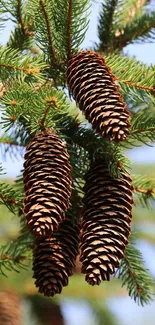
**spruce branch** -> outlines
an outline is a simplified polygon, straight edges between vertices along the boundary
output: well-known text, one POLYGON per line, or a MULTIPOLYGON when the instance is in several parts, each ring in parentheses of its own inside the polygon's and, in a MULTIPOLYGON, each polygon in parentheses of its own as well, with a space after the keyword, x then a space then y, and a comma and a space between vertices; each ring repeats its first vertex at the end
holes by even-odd
POLYGON ((154 140, 155 142, 155 115, 153 110, 151 109, 146 108, 142 110, 140 110, 132 116, 131 123, 132 127, 131 128, 131 132, 128 138, 127 143, 131 141, 129 140, 135 140, 139 142, 137 143, 144 143, 148 145, 150 145, 154 140))
POLYGON ((3 45, 0 49, 0 60, 1 74, 1 78, 2 82, 8 82, 8 80, 13 79, 15 83, 15 79, 19 80, 19 74, 22 78, 23 79, 27 77, 28 79, 32 81, 40 80, 40 82, 44 79, 44 75, 42 71, 47 68, 47 64, 43 61, 43 57, 42 55, 34 57, 32 55, 24 53, 25 54, 21 54, 19 50, 10 48, 8 47, 3 47, 3 45))
POLYGON ((20 24, 23 35, 24 37, 25 35, 25 28, 24 23, 22 19, 22 4, 21 0, 18 0, 17 3, 17 13, 19 24, 20 24))
POLYGON ((90 0, 66 0, 57 0, 57 3, 51 7, 54 26, 53 33, 53 37, 55 46, 60 56, 63 66, 65 61, 66 64, 69 58, 78 51, 86 33, 88 26, 88 13, 90 6, 90 0))
POLYGON ((13 241, 10 242, 5 245, 1 246, 0 251, 0 273, 5 276, 6 276, 6 271, 10 271, 15 270, 13 271, 19 272, 21 268, 25 269, 26 270, 28 266, 28 265, 31 261, 31 250, 33 246, 33 240, 28 233, 23 233, 23 234, 13 241))
POLYGON ((139 42, 144 41, 149 39, 153 39, 155 34, 154 30, 155 26, 155 13, 151 11, 150 15, 149 13, 145 13, 139 17, 137 17, 127 24, 126 25, 116 36, 115 34, 114 43, 114 50, 119 48, 121 50, 127 45, 137 41, 139 42))
POLYGON ((71 30, 72 14, 72 4, 73 6, 72 0, 69 0, 68 15, 68 19, 67 34, 67 60, 69 61, 71 57, 71 30))
POLYGON ((20 193, 16 190, 15 186, 11 185, 1 181, 0 184, 0 204, 2 204, 6 206, 12 213, 16 214, 17 208, 21 208, 23 203, 22 202, 22 197, 20 193))
POLYGON ((49 46, 50 57, 51 67, 55 61, 55 63, 57 62, 57 58, 55 52, 55 50, 53 46, 52 34, 50 22, 47 10, 46 9, 46 4, 44 0, 40 0, 39 3, 41 7, 42 12, 44 16, 47 29, 47 33, 49 46))
POLYGON ((139 193, 145 194, 149 196, 152 194, 155 194, 155 192, 152 187, 151 187, 147 189, 143 189, 136 186, 132 188, 134 189, 133 190, 139 193))
POLYGON ((147 304, 151 302, 153 298, 153 280, 149 274, 147 269, 145 268, 144 263, 141 252, 135 247, 135 234, 130 235, 130 241, 126 249, 125 256, 122 261, 120 267, 118 271, 118 276, 122 281, 122 286, 126 285, 128 292, 130 297, 134 299, 137 303, 142 305, 147 304))
POLYGON ((154 85, 153 87, 149 87, 145 85, 142 85, 138 83, 135 83, 129 80, 122 80, 118 78, 115 79, 119 81, 118 82, 122 83, 127 84, 134 87, 150 91, 152 91, 153 93, 154 89, 154 85))
POLYGON ((153 205, 155 198, 154 180, 148 179, 148 177, 144 175, 133 175, 133 189, 135 193, 135 204, 138 205, 142 205, 142 207, 144 207, 148 209, 150 209, 154 206, 153 205))
POLYGON ((117 0, 112 0, 108 1, 109 0, 103 2, 98 23, 98 34, 100 41, 99 49, 102 51, 107 51, 111 46, 112 39, 113 33, 112 34, 113 26, 113 21, 115 10, 119 1, 117 0))
POLYGON ((7 139, 0 138, 0 143, 5 145, 21 147, 25 147, 26 145, 19 143, 15 141, 11 141, 7 139))

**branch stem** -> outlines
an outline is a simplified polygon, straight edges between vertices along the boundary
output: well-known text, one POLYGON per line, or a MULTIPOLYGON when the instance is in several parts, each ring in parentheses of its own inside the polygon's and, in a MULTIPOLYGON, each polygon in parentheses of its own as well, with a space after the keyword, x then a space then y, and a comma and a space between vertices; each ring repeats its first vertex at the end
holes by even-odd
POLYGON ((130 134, 136 134, 146 132, 150 132, 150 131, 154 132, 155 130, 155 129, 153 126, 152 128, 144 129, 138 129, 133 131, 132 130, 130 134))
POLYGON ((141 85, 137 83, 135 83, 129 80, 122 80, 119 78, 116 79, 116 80, 121 83, 124 83, 134 87, 146 90, 153 91, 154 91, 154 87, 150 87, 143 85, 141 85))
POLYGON ((47 28, 48 41, 49 45, 50 57, 51 66, 52 65, 54 61, 55 62, 57 61, 54 48, 53 49, 53 44, 52 35, 50 23, 47 11, 46 10, 46 3, 45 5, 44 0, 40 0, 40 4, 42 11, 44 15, 45 20, 47 28))
POLYGON ((25 28, 22 18, 21 11, 22 3, 21 5, 21 0, 18 0, 17 11, 18 20, 21 27, 22 32, 25 37, 26 30, 25 29, 25 28))
POLYGON ((68 20, 67 33, 67 57, 68 61, 70 60, 71 56, 71 30, 72 14, 72 0, 69 0, 68 16, 68 20))
POLYGON ((138 187, 134 187, 133 189, 137 192, 148 195, 153 194, 155 194, 155 192, 152 187, 151 187, 147 189, 146 190, 138 187))

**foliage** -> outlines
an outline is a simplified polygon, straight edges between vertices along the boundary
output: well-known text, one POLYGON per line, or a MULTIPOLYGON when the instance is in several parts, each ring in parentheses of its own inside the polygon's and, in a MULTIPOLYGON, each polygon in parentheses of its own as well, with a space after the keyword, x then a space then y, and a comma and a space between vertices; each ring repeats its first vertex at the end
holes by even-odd
MULTIPOLYGON (((116 81, 131 113, 131 133, 125 142, 121 144, 111 143, 97 135, 77 109, 75 115, 73 106, 67 92, 65 73, 68 60, 82 48, 82 43, 85 37, 89 20, 90 0, 39 0, 29 0, 25 1, 15 0, 4 1, 0 0, 0 28, 4 29, 6 21, 11 20, 14 24, 14 28, 6 45, 0 47, 0 95, 1 125, 0 146, 5 156, 23 154, 26 146, 32 136, 41 130, 54 128, 61 138, 66 142, 72 166, 72 173, 73 181, 71 203, 76 214, 81 208, 85 178, 85 174, 89 167, 90 161, 99 155, 104 156, 107 161, 109 170, 112 176, 120 177, 119 166, 127 170, 131 168, 129 160, 125 157, 124 148, 131 148, 145 144, 150 145, 155 141, 155 121, 154 108, 155 100, 154 79, 155 67, 146 65, 134 59, 124 55, 123 48, 128 44, 138 41, 154 41, 155 13, 149 9, 147 1, 140 1, 138 6, 136 1, 106 0, 102 3, 98 25, 99 42, 95 45, 95 49, 106 56, 106 62, 115 76, 116 81)), ((15 239, 3 244, 0 253, 0 270, 4 275, 6 269, 19 271, 20 267, 25 267, 31 259, 31 250, 33 246, 33 239, 26 229, 25 224, 25 217, 23 213, 23 184, 22 175, 12 184, 0 183, 0 202, 20 220, 21 230, 19 236, 15 239)), ((143 305, 151 300, 153 283, 145 268, 141 254, 134 245, 133 237, 131 236, 125 257, 118 272, 123 285, 126 284, 129 294, 134 300, 143 305)), ((147 208, 154 201, 154 190, 152 182, 143 176, 133 175, 133 181, 134 199, 136 204, 141 204, 147 208)))
POLYGON ((126 249, 126 251, 125 258, 122 260, 120 268, 118 272, 118 276, 122 281, 122 286, 126 285, 129 295, 132 298, 139 304, 143 305, 148 303, 152 300, 153 296, 153 288, 154 284, 153 280, 146 269, 144 263, 141 252, 135 247, 135 234, 130 235, 130 241, 126 249))
POLYGON ((134 1, 130 0, 126 1, 120 0, 110 0, 112 1, 105 0, 102 5, 99 22, 98 28, 98 32, 100 43, 96 45, 98 49, 102 51, 111 52, 117 50, 122 50, 125 46, 134 42, 142 42, 154 39, 155 31, 155 15, 154 11, 148 10, 147 1, 134 1))

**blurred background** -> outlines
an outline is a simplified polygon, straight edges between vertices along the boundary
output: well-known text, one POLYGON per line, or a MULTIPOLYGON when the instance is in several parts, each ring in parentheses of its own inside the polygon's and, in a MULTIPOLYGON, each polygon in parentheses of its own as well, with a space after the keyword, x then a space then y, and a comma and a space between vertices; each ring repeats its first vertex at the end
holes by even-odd
MULTIPOLYGON (((10 297, 10 290, 17 293, 21 302, 24 325, 80 325, 117 325, 134 325, 154 325, 155 319, 155 301, 149 305, 144 307, 138 306, 127 295, 125 287, 121 288, 121 284, 119 280, 114 278, 108 283, 103 283, 98 287, 90 287, 84 280, 84 276, 79 273, 78 264, 74 276, 70 279, 69 286, 63 289, 61 296, 52 299, 45 298, 38 294, 33 282, 31 270, 23 270, 19 273, 13 271, 7 273, 7 277, 0 277, 0 290, 7 290, 10 297)), ((133 213, 133 227, 139 231, 138 247, 141 251, 146 262, 146 266, 150 271, 151 275, 155 276, 155 204, 154 208, 150 210, 138 207, 135 207, 133 213)), ((127 151, 126 154, 132 162, 132 173, 145 175, 155 180, 155 146, 150 147, 145 146, 127 151)), ((0 206, 0 220, 1 224, 0 233, 0 244, 17 236, 19 228, 18 220, 13 217, 4 206, 0 206)), ((139 60, 150 65, 155 63, 155 43, 144 44, 130 45, 126 47, 124 52, 131 56, 135 56, 139 60)), ((23 150, 17 157, 6 155, 1 150, 0 154, 6 173, 3 177, 8 183, 13 182, 14 178, 19 174, 23 164, 23 150)), ((89 28, 82 48, 90 48, 97 39, 97 24, 100 2, 99 0, 93 2, 89 28)), ((2 36, 1 43, 5 44, 13 27, 12 23, 9 22, 2 36)), ((153 4, 155 8, 155 0, 153 4)))

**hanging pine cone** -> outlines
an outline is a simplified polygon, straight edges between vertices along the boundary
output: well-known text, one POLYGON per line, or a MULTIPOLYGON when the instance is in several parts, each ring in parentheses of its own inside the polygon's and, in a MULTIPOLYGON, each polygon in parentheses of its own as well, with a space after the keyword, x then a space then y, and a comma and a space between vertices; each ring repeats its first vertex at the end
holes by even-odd
POLYGON ((0 292, 0 325, 21 325, 22 323, 22 314, 21 301, 18 295, 10 290, 8 291, 4 291, 0 292))
POLYGON ((63 286, 68 286, 68 277, 72 275, 73 268, 75 265, 76 258, 78 253, 79 237, 79 228, 78 224, 73 225, 70 216, 67 211, 68 217, 61 224, 58 232, 54 233, 51 237, 39 238, 37 239, 36 244, 34 251, 34 255, 33 268, 36 287, 39 287, 39 292, 44 294, 46 296, 53 296, 56 294, 60 294, 63 286))
POLYGON ((24 212, 26 213, 27 225, 30 230, 34 235, 41 236, 47 236, 58 229, 60 223, 65 217, 65 212, 69 206, 69 198, 71 194, 70 185, 71 187, 71 178, 70 176, 71 166, 69 162, 69 155, 67 152, 65 144, 57 135, 50 132, 41 132, 33 138, 27 147, 25 156, 24 169, 23 177, 24 176, 25 203, 24 212))
POLYGON ((126 104, 122 101, 122 96, 119 91, 119 87, 114 82, 115 76, 111 74, 110 69, 105 63, 105 59, 101 57, 99 53, 95 53, 90 51, 83 51, 73 56, 73 58, 69 61, 67 71, 67 83, 75 101, 79 104, 79 108, 84 112, 86 117, 93 127, 101 136, 110 140, 121 141, 125 140, 129 132, 130 125, 128 121, 130 112, 126 108, 126 104))
POLYGON ((110 274, 115 273, 115 268, 119 268, 120 261, 123 257, 125 248, 128 243, 128 238, 130 231, 130 225, 132 216, 131 213, 133 201, 132 196, 132 181, 128 173, 120 170, 122 178, 112 178, 104 161, 99 158, 91 167, 86 176, 86 183, 84 188, 85 194, 83 201, 84 205, 82 226, 81 239, 81 255, 80 259, 82 263, 82 273, 86 274, 86 280, 90 285, 100 284, 101 280, 110 280, 110 274))

